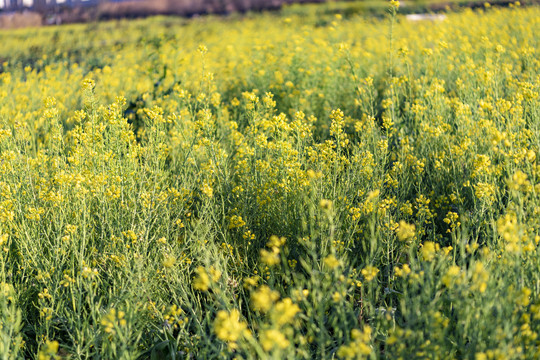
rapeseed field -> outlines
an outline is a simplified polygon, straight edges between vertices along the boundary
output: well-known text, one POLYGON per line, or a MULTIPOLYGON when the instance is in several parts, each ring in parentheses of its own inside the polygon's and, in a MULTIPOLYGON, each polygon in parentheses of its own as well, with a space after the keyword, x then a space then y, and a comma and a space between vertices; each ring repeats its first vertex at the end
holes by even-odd
POLYGON ((0 32, 0 359, 540 359, 540 56, 539 52, 540 8, 514 5, 447 12, 443 20, 411 22, 399 14, 399 2, 391 1, 385 16, 374 18, 344 13, 272 13, 223 18, 180 19, 163 17, 0 32))

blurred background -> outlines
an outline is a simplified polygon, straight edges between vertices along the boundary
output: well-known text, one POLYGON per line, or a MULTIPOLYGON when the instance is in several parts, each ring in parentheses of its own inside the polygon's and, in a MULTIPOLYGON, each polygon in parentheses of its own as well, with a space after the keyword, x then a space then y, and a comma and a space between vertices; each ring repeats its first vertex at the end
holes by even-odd
POLYGON ((253 10, 276 9, 287 3, 316 2, 321 2, 325 0, 0 0, 0 6, 4 12, 18 12, 23 11, 40 13, 41 14, 77 12, 84 12, 98 10, 101 16, 140 16, 156 14, 172 14, 188 16, 192 15, 213 13, 224 14, 235 12, 243 12, 253 10))
POLYGON ((54 24, 78 22, 83 22, 91 20, 124 17, 138 17, 163 14, 168 15, 191 16, 207 14, 227 14, 236 12, 257 11, 269 9, 277 9, 285 4, 309 2, 322 2, 326 0, 0 0, 0 13, 4 19, 0 19, 0 27, 8 28, 13 27, 20 27, 45 24, 54 24))
MULTIPOLYGON (((386 8, 386 0, 333 1, 329 0, 0 0, 0 28, 11 28, 91 21, 118 18, 129 18, 156 15, 176 15, 189 17, 208 14, 221 14, 242 13, 250 11, 273 10, 278 9, 286 5, 301 3, 328 3, 345 11, 376 13, 386 8)), ((486 0, 403 0, 400 12, 411 13, 437 11, 457 6, 466 6, 471 7, 484 6, 486 0)), ((516 0, 487 0, 490 3, 504 6, 516 0)), ((538 3, 540 0, 523 0, 521 4, 538 3)))

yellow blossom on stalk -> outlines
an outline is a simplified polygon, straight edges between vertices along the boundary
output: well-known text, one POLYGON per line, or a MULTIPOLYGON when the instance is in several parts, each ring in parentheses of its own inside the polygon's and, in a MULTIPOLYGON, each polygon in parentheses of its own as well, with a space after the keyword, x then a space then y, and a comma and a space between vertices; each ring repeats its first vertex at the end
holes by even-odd
POLYGON ((202 44, 198 46, 198 51, 201 55, 205 55, 208 51, 208 49, 206 45, 202 44))
POLYGON ((90 268, 85 266, 81 271, 81 273, 82 277, 86 279, 90 278, 91 279, 99 275, 98 269, 95 268, 93 269, 90 268))
POLYGON ((210 278, 204 267, 200 266, 196 269, 196 274, 197 274, 192 283, 193 288, 197 290, 203 291, 207 291, 210 285, 210 278))
POLYGON ((1 282, 0 283, 0 298, 4 297, 5 298, 10 301, 12 301, 14 300, 15 292, 13 285, 7 283, 1 282))
POLYGON ((348 44, 347 44, 343 42, 339 44, 338 45, 338 50, 341 52, 345 52, 349 50, 349 48, 348 44))
POLYGON ((471 281, 471 290, 475 291, 479 291, 480 293, 484 293, 487 288, 487 282, 489 279, 489 273, 481 262, 476 262, 472 268, 471 281))
POLYGON ((476 197, 481 200, 485 201, 489 205, 493 203, 495 200, 496 189, 495 185, 481 182, 474 186, 475 192, 476 197))
POLYGON ((520 170, 516 171, 508 182, 509 189, 516 190, 526 191, 530 186, 530 182, 529 182, 526 174, 520 170))
POLYGON ((420 252, 421 252, 422 259, 426 261, 432 261, 435 257, 436 253, 439 249, 440 248, 439 244, 434 243, 434 242, 429 241, 424 243, 422 247, 420 252))
POLYGON ((312 180, 316 180, 321 178, 323 177, 323 173, 321 171, 317 171, 317 172, 311 169, 308 169, 306 172, 307 177, 312 180))
POLYGON ((165 244, 167 243, 167 239, 164 237, 162 237, 158 239, 157 242, 161 244, 165 244))
POLYGON ((449 211, 443 221, 448 224, 450 228, 447 231, 447 233, 450 233, 462 224, 457 220, 459 219, 459 215, 455 212, 451 211, 449 211))
POLYGON ((520 232, 520 226, 518 222, 516 214, 512 212, 506 214, 497 220, 497 231, 504 241, 505 245, 505 250, 511 253, 515 253, 519 252, 521 248, 520 239, 521 239, 520 232))
POLYGON ((9 235, 7 234, 3 234, 1 235, 0 236, 0 247, 2 247, 6 244, 7 244, 9 237, 9 235))
POLYGON ((263 249, 260 250, 261 261, 267 265, 272 266, 277 265, 280 261, 279 252, 280 254, 280 248, 285 244, 286 240, 284 237, 278 237, 274 235, 270 237, 267 246, 271 249, 270 251, 263 249))
POLYGON ((162 263, 165 268, 171 268, 175 265, 176 261, 176 259, 174 256, 166 255, 165 255, 162 263))
POLYGON ((29 207, 27 208, 27 212, 25 215, 26 218, 32 220, 40 220, 42 215, 45 213, 45 209, 40 207, 40 208, 29 207))
POLYGON ((240 319, 240 312, 236 309, 234 309, 229 312, 222 310, 218 312, 214 324, 214 331, 217 337, 221 340, 228 343, 228 346, 232 349, 237 348, 237 342, 240 340, 251 336, 250 332, 247 328, 247 323, 241 320, 240 319))
POLYGON ((283 325, 292 321, 295 316, 300 310, 299 306, 293 303, 290 298, 286 298, 281 301, 275 304, 272 310, 271 315, 272 319, 279 325, 283 325))
POLYGON ((529 305, 530 301, 530 297, 532 293, 532 290, 526 287, 525 287, 523 288, 522 288, 519 294, 516 298, 516 304, 519 306, 524 307, 529 305))
POLYGON ((84 90, 93 90, 95 86, 95 82, 93 79, 87 78, 83 80, 82 86, 84 90))
POLYGON ((246 225, 246 224, 242 217, 238 215, 234 215, 230 217, 229 228, 230 229, 240 228, 246 225))
POLYGON ((167 324, 171 325, 172 327, 176 329, 177 328, 183 324, 187 323, 187 319, 186 318, 182 318, 183 311, 181 307, 180 307, 175 304, 173 304, 173 305, 169 307, 167 312, 163 317, 167 324))
POLYGON ((354 328, 351 332, 351 337, 352 341, 347 345, 343 345, 338 349, 337 354, 339 358, 350 360, 367 358, 371 354, 373 350, 371 346, 372 328, 366 325, 362 331, 354 328))
POLYGON ((459 282, 461 272, 461 268, 460 267, 456 265, 451 265, 453 266, 450 266, 446 273, 442 278, 442 282, 446 287, 450 287, 454 284, 459 282))
POLYGON ((269 240, 267 244, 267 247, 272 248, 278 248, 282 247, 285 243, 286 242, 286 238, 284 237, 280 237, 273 235, 272 235, 269 240))
POLYGON ((379 197, 380 193, 380 190, 376 189, 377 190, 370 191, 368 194, 367 199, 366 197, 366 202, 370 202, 375 200, 375 199, 379 197))
POLYGON ((403 264, 403 265, 401 268, 397 267, 394 268, 394 273, 395 271, 396 276, 400 277, 404 277, 411 273, 411 270, 409 265, 407 264, 403 264))
POLYGON ((260 279, 260 277, 258 276, 252 276, 254 277, 250 277, 244 278, 244 282, 243 286, 245 289, 249 289, 253 288, 257 286, 260 279))
POLYGON ((452 246, 448 246, 443 248, 442 249, 442 253, 443 251, 444 255, 448 255, 453 249, 453 247, 452 246))
POLYGON ((64 275, 63 279, 59 284, 65 287, 69 287, 71 285, 75 283, 75 279, 68 274, 66 273, 64 273, 64 275))
POLYGON ((261 261, 265 264, 269 266, 273 266, 278 264, 280 261, 279 253, 279 249, 275 247, 270 251, 263 249, 260 250, 261 261))
POLYGON ((58 352, 59 346, 59 345, 58 341, 51 341, 47 340, 44 345, 45 346, 42 346, 38 354, 38 360, 48 360, 52 358, 55 358, 58 352))
POLYGON ((334 269, 339 266, 340 262, 339 261, 334 255, 328 255, 324 260, 325 265, 329 267, 330 269, 334 269))
POLYGON ((216 282, 221 278, 222 272, 214 267, 215 266, 210 266, 209 273, 213 282, 216 282))
POLYGON ((125 318, 125 311, 118 311, 112 307, 107 314, 103 316, 101 320, 101 324, 105 332, 109 334, 116 334, 116 327, 124 327, 128 324, 125 318))
POLYGON ((261 345, 265 351, 269 351, 276 347, 280 349, 284 349, 288 347, 290 343, 282 332, 278 330, 274 329, 270 329, 262 332, 260 337, 260 341, 261 345))
POLYGON ((309 291, 308 289, 304 289, 300 290, 301 289, 295 289, 294 291, 293 289, 292 295, 293 299, 298 302, 304 300, 308 297, 309 293, 309 291))
POLYGON ((413 224, 409 224, 404 221, 399 221, 399 226, 396 231, 397 236, 400 241, 405 241, 410 239, 414 237, 415 233, 415 225, 413 224))
POLYGON ((527 153, 527 160, 532 163, 534 163, 537 157, 536 152, 532 150, 529 150, 527 153))
POLYGON ((213 188, 206 182, 204 182, 201 189, 201 192, 205 195, 210 198, 213 197, 213 188))
POLYGON ((344 117, 344 113, 339 109, 331 111, 330 117, 332 120, 330 127, 330 134, 335 137, 336 141, 343 146, 347 145, 349 141, 345 132, 344 131, 345 122, 344 117))
POLYGON ((320 206, 323 210, 327 210, 328 211, 332 209, 332 206, 333 204, 331 200, 323 199, 321 200, 320 201, 320 206))
POLYGON ((364 277, 367 282, 369 282, 373 280, 377 275, 379 271, 380 270, 375 267, 370 265, 361 270, 361 273, 364 277))
POLYGON ((268 312, 273 305, 279 298, 279 293, 270 289, 267 285, 263 285, 256 291, 251 294, 251 305, 254 310, 259 311, 263 313, 268 312))

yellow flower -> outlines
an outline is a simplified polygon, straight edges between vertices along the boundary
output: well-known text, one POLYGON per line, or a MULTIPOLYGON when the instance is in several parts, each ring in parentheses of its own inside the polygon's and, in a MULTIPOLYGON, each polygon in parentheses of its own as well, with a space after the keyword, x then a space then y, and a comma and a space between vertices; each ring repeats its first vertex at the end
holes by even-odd
POLYGON ((338 265, 339 267, 339 260, 333 255, 328 255, 324 260, 325 265, 329 267, 331 269, 335 269, 338 265))
POLYGON ((205 55, 208 51, 208 50, 207 46, 204 45, 202 44, 198 46, 198 51, 201 55, 205 55))
POLYGON ((447 287, 449 287, 454 283, 458 280, 461 273, 461 269, 458 265, 453 265, 448 269, 446 273, 442 278, 442 283, 447 287))
POLYGON ((254 277, 250 277, 244 278, 244 282, 243 287, 246 289, 250 289, 256 287, 258 284, 259 279, 260 281, 260 277, 258 276, 252 276, 254 277))
POLYGON ((93 90, 95 86, 95 82, 93 79, 87 78, 83 80, 82 87, 85 90, 93 90))
POLYGON ((3 245, 7 244, 8 238, 9 240, 9 235, 7 234, 4 234, 0 235, 0 247, 5 246, 3 245))
POLYGON ((165 255, 162 263, 165 268, 169 268, 173 267, 176 262, 176 258, 174 256, 166 255, 165 255))
POLYGON ((364 276, 365 280, 365 281, 369 282, 373 280, 377 275, 379 271, 379 269, 370 265, 361 270, 361 274, 364 276))
POLYGON ((40 350, 38 354, 38 360, 48 360, 52 358, 50 357, 56 357, 59 348, 59 344, 58 341, 51 341, 47 340, 45 344, 40 350))
POLYGON ((309 290, 307 289, 299 290, 301 289, 295 289, 294 291, 293 289, 292 295, 293 299, 298 302, 304 300, 308 297, 309 293, 309 290))
POLYGON ((272 248, 277 247, 275 248, 279 248, 281 247, 285 244, 286 240, 286 238, 284 237, 278 237, 274 235, 272 236, 271 236, 267 244, 267 247, 272 248))
POLYGON ((213 197, 213 188, 206 182, 204 182, 201 189, 201 192, 205 195, 210 198, 213 197))
POLYGON ((523 307, 528 306, 530 302, 530 297, 532 293, 532 292, 529 288, 525 287, 521 289, 519 296, 517 296, 516 301, 517 305, 523 307))
POLYGON ((261 259, 261 261, 265 264, 269 266, 273 266, 278 264, 280 261, 279 253, 279 249, 275 247, 271 250, 273 251, 268 251, 264 249, 261 249, 260 253, 261 259))
POLYGON ((192 284, 194 289, 202 291, 207 291, 210 285, 210 278, 204 267, 200 266, 196 269, 197 276, 194 279, 192 284))
POLYGON ((214 331, 217 337, 221 340, 228 343, 229 347, 233 349, 237 347, 237 343, 240 339, 249 337, 251 335, 249 330, 247 328, 247 323, 240 320, 240 312, 236 309, 234 309, 229 312, 222 310, 218 312, 214 324, 214 331))
MULTIPOLYGON (((488 360, 488 359, 487 355, 483 352, 480 352, 475 354, 475 360, 488 360)), ((489 3, 485 3, 488 5, 489 5, 489 3)), ((488 7, 490 6, 485 6, 488 7)))
POLYGON ((118 311, 112 307, 107 314, 105 314, 101 320, 101 324, 105 332, 109 334, 115 334, 117 327, 124 327, 128 324, 125 318, 125 311, 118 311))
POLYGON ((401 267, 403 268, 395 267, 395 269, 394 269, 396 276, 400 277, 404 277, 410 274, 411 272, 410 266, 407 264, 405 264, 401 267))
POLYGON ((214 266, 210 266, 210 270, 209 271, 211 278, 213 282, 217 282, 220 278, 222 273, 221 271, 216 269, 214 266))
POLYGON ((259 311, 264 313, 270 310, 275 301, 279 300, 279 293, 270 289, 267 285, 262 285, 258 290, 251 294, 251 303, 254 310, 259 311))
POLYGON ((299 305, 294 304, 290 298, 286 298, 281 301, 277 303, 274 307, 272 311, 272 317, 277 324, 282 325, 290 322, 300 310, 299 305))
POLYGON ((405 241, 410 239, 414 237, 415 233, 415 225, 413 224, 409 224, 404 221, 400 221, 399 224, 398 228, 396 231, 397 236, 400 241, 405 241))
POLYGON ((367 198, 366 197, 366 202, 370 202, 374 200, 379 197, 380 193, 380 190, 377 189, 369 192, 367 198))
POLYGON ((4 297, 11 301, 13 301, 14 297, 16 294, 14 287, 10 284, 2 282, 0 282, 0 298, 4 297))
POLYGON ((343 345, 338 349, 337 354, 339 358, 346 359, 362 359, 366 357, 372 353, 372 348, 370 345, 372 333, 371 327, 365 326, 363 330, 354 329, 351 331, 351 335, 352 341, 347 345, 343 345))
POLYGON ((242 217, 238 215, 235 215, 231 216, 229 224, 229 229, 241 228, 242 227, 246 225, 246 224, 242 217))
POLYGON ((332 209, 332 205, 333 205, 332 201, 327 199, 321 199, 320 202, 320 207, 324 210, 328 211, 332 209))
POLYGON ((487 288, 487 282, 489 279, 489 273, 481 262, 476 262, 472 268, 471 282, 472 282, 471 286, 471 290, 475 291, 479 291, 480 293, 484 293, 487 288))
POLYGON ((432 261, 435 257, 436 253, 439 249, 440 245, 433 242, 429 241, 424 243, 421 249, 421 255, 424 261, 432 261))
POLYGON ((508 182, 508 185, 510 189, 515 190, 521 190, 525 191, 526 190, 530 187, 530 183, 527 178, 527 175, 520 170, 518 170, 512 177, 508 182))
POLYGON ((260 341, 262 346, 265 351, 269 351, 276 347, 281 348, 279 349, 284 349, 288 347, 290 343, 286 338, 283 333, 278 330, 274 329, 264 330, 261 334, 260 341))

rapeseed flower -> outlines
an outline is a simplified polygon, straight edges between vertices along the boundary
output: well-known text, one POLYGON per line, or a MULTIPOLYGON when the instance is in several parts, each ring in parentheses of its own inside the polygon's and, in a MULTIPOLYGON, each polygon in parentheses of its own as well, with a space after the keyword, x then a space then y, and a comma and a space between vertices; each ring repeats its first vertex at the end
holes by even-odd
POLYGON ((214 322, 214 331, 217 337, 221 340, 228 343, 228 346, 232 349, 236 349, 238 346, 237 342, 252 335, 247 328, 247 324, 240 319, 240 313, 237 309, 233 309, 229 312, 222 310, 218 312, 214 322))
POLYGON ((286 298, 276 303, 273 308, 270 315, 274 322, 279 325, 283 325, 291 322, 296 314, 300 312, 300 308, 297 304, 293 303, 292 299, 286 298))
POLYGON ((202 291, 206 291, 209 289, 210 283, 210 277, 205 268, 201 266, 199 266, 196 270, 196 276, 193 280, 192 285, 194 289, 202 291))
POLYGON ((398 229, 396 231, 397 236, 400 241, 405 241, 410 239, 414 237, 415 233, 415 225, 413 224, 408 224, 404 221, 400 221, 398 229))
POLYGON ((284 349, 288 347, 290 343, 282 332, 276 329, 270 329, 262 332, 260 336, 260 341, 261 345, 265 351, 269 351, 276 347, 280 349, 284 349))
POLYGON ((264 285, 251 294, 251 304, 253 309, 260 312, 264 313, 268 312, 273 305, 279 298, 279 293, 270 289, 268 286, 264 285))
POLYGON ((365 281, 369 282, 376 278, 377 274, 379 273, 379 269, 373 266, 369 265, 362 269, 361 273, 364 277, 365 281))

